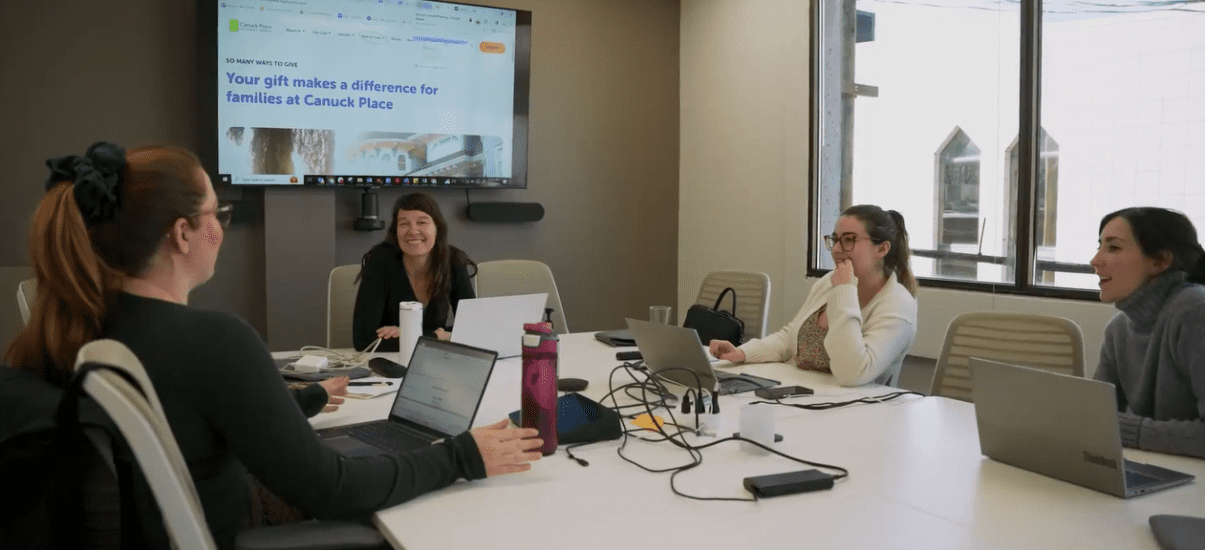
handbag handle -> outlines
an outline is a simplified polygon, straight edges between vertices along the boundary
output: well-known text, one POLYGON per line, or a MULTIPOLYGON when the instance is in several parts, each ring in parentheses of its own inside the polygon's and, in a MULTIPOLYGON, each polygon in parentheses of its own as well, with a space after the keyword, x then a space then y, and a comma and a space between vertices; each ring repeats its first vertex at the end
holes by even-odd
POLYGON ((727 287, 720 293, 713 308, 715 310, 720 311, 720 305, 724 297, 730 292, 732 296, 732 307, 731 312, 733 316, 735 316, 736 306, 736 295, 735 290, 731 287, 727 287))

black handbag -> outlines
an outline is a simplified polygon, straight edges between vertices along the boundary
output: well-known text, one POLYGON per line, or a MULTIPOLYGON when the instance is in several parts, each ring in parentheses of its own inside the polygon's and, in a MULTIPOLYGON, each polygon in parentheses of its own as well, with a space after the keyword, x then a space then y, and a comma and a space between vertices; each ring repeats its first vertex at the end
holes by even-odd
POLYGON ((716 301, 715 306, 710 308, 702 304, 695 304, 689 308, 683 326, 696 330, 701 341, 706 345, 712 340, 726 340, 735 346, 741 343, 745 323, 735 316, 736 306, 736 294, 733 288, 728 287, 721 292, 716 301), (719 310, 720 305, 725 295, 732 292, 732 305, 731 312, 719 310))

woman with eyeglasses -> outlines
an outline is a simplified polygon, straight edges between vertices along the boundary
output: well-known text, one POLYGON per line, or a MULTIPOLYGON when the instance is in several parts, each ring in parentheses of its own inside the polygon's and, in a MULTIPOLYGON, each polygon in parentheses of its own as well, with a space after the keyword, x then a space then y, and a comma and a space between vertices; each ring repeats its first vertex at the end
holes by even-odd
POLYGON ((830 249, 836 268, 814 284, 802 308, 793 321, 775 334, 743 343, 739 348, 724 340, 710 341, 710 351, 716 358, 738 362, 790 362, 802 369, 831 372, 841 386, 856 386, 874 382, 893 384, 898 375, 905 355, 915 339, 917 323, 916 281, 910 269, 908 237, 902 214, 872 205, 860 205, 847 208, 837 222, 833 234, 824 236, 825 245, 830 249))
POLYGON ((1115 385, 1122 443, 1128 447, 1205 458, 1205 253, 1192 222, 1182 213, 1158 207, 1130 207, 1105 215, 1100 223, 1098 251, 1090 262, 1099 278, 1100 301, 1113 304, 1120 311, 1107 325, 1095 378, 1115 385))
MULTIPOLYGON (((326 519, 358 518, 457 481, 526 470, 540 457, 538 431, 506 428, 508 421, 475 429, 406 455, 342 458, 321 442, 305 417, 316 414, 346 388, 346 378, 290 393, 261 338, 246 322, 230 314, 189 307, 189 293, 212 277, 231 209, 218 201, 209 178, 192 152, 177 148, 147 147, 127 151, 113 144, 100 141, 83 155, 51 159, 47 193, 36 211, 30 233, 29 249, 39 288, 29 324, 4 351, 7 362, 62 387, 71 379, 76 353, 87 341, 107 337, 125 344, 142 363, 154 387, 195 484, 208 525, 219 548, 232 548, 238 529, 268 521, 310 516, 326 519), (263 506, 282 512, 265 518, 263 506)), ((121 535, 138 547, 169 548, 159 510, 139 467, 132 468, 134 516, 143 531, 121 535)))

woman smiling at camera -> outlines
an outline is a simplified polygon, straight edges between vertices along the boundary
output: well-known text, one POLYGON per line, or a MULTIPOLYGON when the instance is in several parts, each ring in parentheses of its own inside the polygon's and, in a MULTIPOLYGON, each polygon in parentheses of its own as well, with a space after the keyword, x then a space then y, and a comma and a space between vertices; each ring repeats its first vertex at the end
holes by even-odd
MULTIPOLYGON (((103 141, 92 146, 84 156, 52 158, 46 196, 39 205, 30 233, 30 253, 39 288, 30 321, 5 352, 8 362, 61 386, 69 380, 79 347, 100 336, 123 343, 143 362, 199 494, 207 525, 220 549, 232 548, 239 527, 265 522, 262 505, 283 512, 269 517, 275 521, 304 514, 324 518, 358 518, 457 481, 526 470, 541 454, 528 451, 541 445, 536 430, 505 429, 507 421, 474 430, 403 455, 342 458, 320 441, 306 418, 322 409, 329 397, 323 386, 313 385, 298 394, 290 394, 262 339, 246 322, 231 314, 188 306, 190 292, 212 278, 231 208, 219 203, 209 178, 192 152, 176 148, 146 147, 127 151, 103 141)), ((169 547, 159 509, 140 470, 134 467, 132 496, 144 542, 131 532, 132 546, 169 547)), ((347 384, 345 379, 333 385, 336 394, 347 384)))
POLYGON ((413 193, 400 197, 394 205, 392 218, 384 241, 373 247, 363 256, 353 321, 353 345, 362 351, 379 338, 383 339, 376 351, 397 351, 399 344, 399 302, 417 302, 423 303, 423 334, 446 340, 450 338, 448 320, 449 312, 454 312, 460 300, 475 298, 471 280, 477 267, 462 250, 448 244, 448 226, 435 200, 427 194, 413 193))
POLYGON ((1153 207, 1134 207, 1107 214, 1100 223, 1098 250, 1091 263, 1099 277, 1100 299, 1121 310, 1107 326, 1095 378, 1116 385, 1122 441, 1126 446, 1161 452, 1205 457, 1205 285, 1205 255, 1191 221, 1179 212, 1153 207))
POLYGON ((873 205, 857 205, 844 210, 835 227, 834 234, 823 237, 837 267, 813 285, 803 307, 793 321, 775 334, 746 342, 737 348, 727 341, 713 340, 710 344, 710 352, 718 358, 738 362, 791 362, 803 369, 831 372, 841 386, 855 386, 875 382, 889 384, 894 382, 916 334, 917 305, 914 296, 917 285, 910 269, 908 238, 902 215, 873 205))

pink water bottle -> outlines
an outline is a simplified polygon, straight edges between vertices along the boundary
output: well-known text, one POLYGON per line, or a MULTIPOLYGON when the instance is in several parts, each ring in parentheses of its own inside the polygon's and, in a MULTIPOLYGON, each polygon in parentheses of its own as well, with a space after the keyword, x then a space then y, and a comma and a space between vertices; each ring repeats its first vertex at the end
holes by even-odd
POLYGON ((525 333, 522 340, 521 426, 525 428, 536 428, 544 443, 540 450, 544 455, 553 454, 558 446, 557 433, 557 381, 558 337, 552 333, 551 322, 524 323, 525 333))

